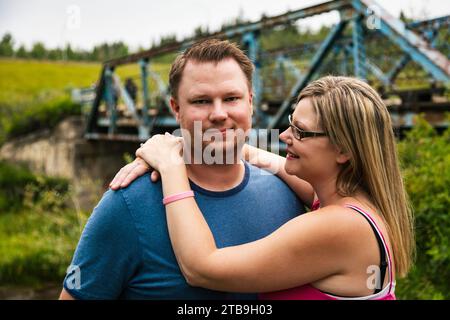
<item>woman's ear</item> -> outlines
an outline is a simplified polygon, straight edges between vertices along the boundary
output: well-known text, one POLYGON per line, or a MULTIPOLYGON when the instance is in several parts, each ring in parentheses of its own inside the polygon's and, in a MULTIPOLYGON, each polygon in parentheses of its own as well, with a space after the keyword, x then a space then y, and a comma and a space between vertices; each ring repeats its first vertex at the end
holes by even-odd
POLYGON ((337 147, 337 151, 336 162, 339 164, 344 164, 349 161, 351 157, 350 156, 348 152, 344 152, 342 149, 337 147))

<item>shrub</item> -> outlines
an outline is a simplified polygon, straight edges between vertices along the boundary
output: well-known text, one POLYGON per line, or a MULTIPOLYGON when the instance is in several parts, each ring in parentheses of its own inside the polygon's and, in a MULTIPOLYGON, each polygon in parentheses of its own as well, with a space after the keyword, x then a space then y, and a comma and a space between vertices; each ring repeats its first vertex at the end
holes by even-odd
POLYGON ((21 285, 38 286, 50 282, 61 282, 69 265, 82 229, 88 217, 85 213, 78 213, 74 210, 62 209, 45 211, 35 210, 31 208, 12 213, 7 213, 0 216, 0 285, 21 285))
POLYGON ((0 162, 0 213, 7 212, 7 211, 12 212, 19 210, 24 207, 29 207, 29 202, 39 203, 45 196, 49 192, 55 192, 61 195, 63 195, 68 192, 69 185, 68 181, 64 179, 35 175, 29 171, 25 166, 17 166, 1 161, 0 162))
POLYGON ((19 135, 25 134, 36 130, 45 128, 48 129, 55 127, 60 120, 67 116, 81 114, 81 105, 73 102, 67 97, 61 97, 56 99, 29 106, 21 112, 17 112, 10 116, 8 120, 9 124, 5 129, 6 133, 6 138, 10 138, 19 135))
POLYGON ((0 285, 20 285, 39 286, 48 282, 62 281, 67 267, 70 263, 73 252, 87 218, 87 214, 68 207, 68 203, 72 198, 72 193, 67 180, 34 175, 25 168, 0 162, 0 203, 3 207, 0 216, 0 285))
POLYGON ((450 238, 450 128, 440 135, 421 117, 417 117, 415 126, 399 144, 399 152, 402 162, 405 184, 414 210, 415 220, 417 251, 416 262, 408 277, 399 281, 398 290, 398 297, 405 299, 450 299, 450 238))

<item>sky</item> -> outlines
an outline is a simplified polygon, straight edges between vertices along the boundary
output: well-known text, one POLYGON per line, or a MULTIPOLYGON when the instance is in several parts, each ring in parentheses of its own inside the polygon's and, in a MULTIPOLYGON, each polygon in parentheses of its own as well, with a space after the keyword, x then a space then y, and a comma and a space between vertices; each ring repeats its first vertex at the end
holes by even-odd
MULTIPOLYGON (((193 0, 186 1, 180 0, 109 0, 105 1, 95 0, 0 0, 0 38, 7 32, 11 33, 15 41, 16 48, 23 43, 29 49, 34 42, 41 41, 49 48, 62 47, 69 42, 74 48, 90 50, 96 45, 106 42, 124 41, 133 52, 140 47, 147 48, 155 41, 159 41, 160 37, 175 34, 179 40, 192 35, 196 27, 200 26, 204 27, 208 26, 210 31, 217 31, 223 23, 231 21, 239 16, 247 20, 258 21, 262 14, 269 16, 282 14, 289 10, 296 10, 323 2, 322 0, 193 0)), ((416 19, 432 18, 450 14, 450 0, 377 0, 378 4, 397 18, 401 10, 409 17, 416 19)), ((324 24, 328 25, 338 21, 338 16, 335 12, 299 22, 300 27, 315 29, 324 24)))

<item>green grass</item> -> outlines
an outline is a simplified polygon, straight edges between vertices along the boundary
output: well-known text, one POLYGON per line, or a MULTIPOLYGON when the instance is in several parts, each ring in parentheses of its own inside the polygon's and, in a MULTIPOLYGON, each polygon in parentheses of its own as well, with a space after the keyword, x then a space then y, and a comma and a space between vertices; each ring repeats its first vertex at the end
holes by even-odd
MULTIPOLYGON (((100 77, 101 64, 97 63, 63 62, 26 60, 14 59, 0 59, 0 107, 8 106, 13 108, 18 105, 29 104, 34 104, 36 100, 47 100, 51 98, 59 97, 72 88, 84 87, 88 87, 95 83, 100 77)), ((140 69, 138 64, 132 64, 123 66, 117 68, 117 73, 123 81, 127 77, 139 77, 140 73, 140 69)), ((167 81, 170 65, 166 64, 156 63, 151 65, 151 70, 161 74, 164 81, 167 81)), ((136 85, 141 85, 138 80, 136 85)))
POLYGON ((39 212, 29 209, 25 209, 19 212, 0 214, 0 285, 22 285, 37 286, 47 282, 62 282, 67 268, 70 264, 72 256, 88 214, 78 214, 72 210, 66 210, 50 213, 39 212))
POLYGON ((59 119, 67 114, 79 113, 80 108, 71 102, 69 94, 71 88, 79 86, 89 86, 98 76, 100 69, 100 64, 51 62, 42 61, 7 59, 0 59, 0 144, 9 138, 35 129, 53 126, 59 119))
POLYGON ((36 100, 47 100, 51 98, 59 97, 65 93, 65 90, 76 87, 84 87, 89 86, 97 80, 101 68, 101 64, 68 62, 56 62, 25 60, 7 59, 0 59, 0 106, 14 107, 19 105, 30 104, 34 104, 36 100))
MULTIPOLYGON (((68 115, 81 113, 81 106, 74 104, 70 98, 71 89, 75 88, 88 87, 96 83, 100 76, 101 64, 97 63, 63 62, 10 59, 0 59, 0 145, 7 139, 35 130, 45 128, 52 128, 62 118, 68 115)), ((139 64, 131 64, 116 68, 116 73, 121 79, 123 83, 126 77, 133 77, 141 92, 140 69, 139 64)), ((164 81, 168 79, 169 64, 161 63, 155 63, 150 66, 152 71, 159 73, 164 81)), ((150 91, 153 92, 156 85, 154 80, 149 78, 150 91)))
POLYGON ((48 177, 31 173, 27 168, 10 164, 0 161, 0 286, 11 285, 28 285, 33 286, 52 281, 61 281, 70 260, 86 219, 87 214, 70 209, 72 198, 69 183, 66 179, 48 177))

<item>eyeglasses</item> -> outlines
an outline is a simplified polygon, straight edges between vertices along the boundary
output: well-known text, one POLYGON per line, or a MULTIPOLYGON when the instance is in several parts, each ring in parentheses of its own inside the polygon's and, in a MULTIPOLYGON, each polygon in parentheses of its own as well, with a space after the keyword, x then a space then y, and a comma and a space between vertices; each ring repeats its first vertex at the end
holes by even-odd
POLYGON ((305 131, 295 126, 292 122, 292 116, 291 113, 288 117, 289 125, 291 127, 294 137, 298 140, 302 140, 303 138, 310 137, 325 136, 327 135, 323 132, 313 132, 305 131))

